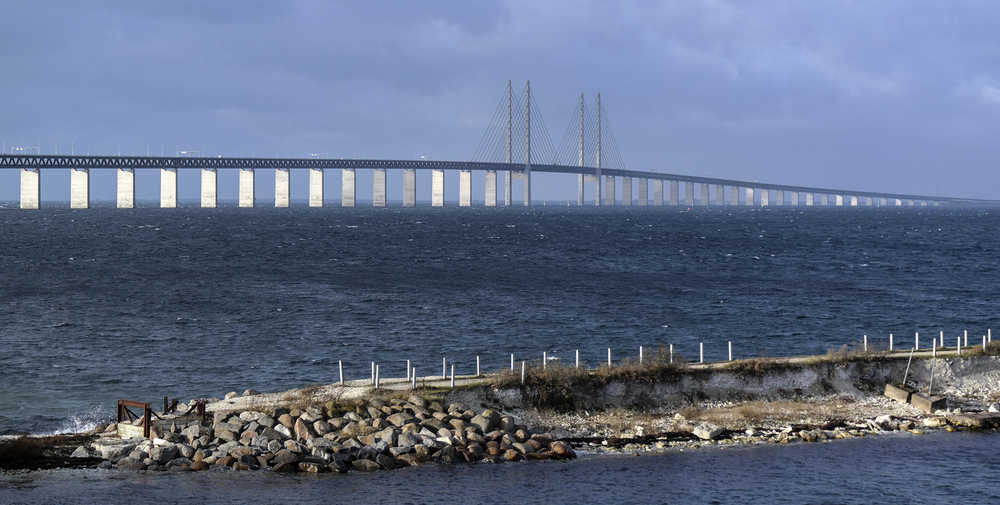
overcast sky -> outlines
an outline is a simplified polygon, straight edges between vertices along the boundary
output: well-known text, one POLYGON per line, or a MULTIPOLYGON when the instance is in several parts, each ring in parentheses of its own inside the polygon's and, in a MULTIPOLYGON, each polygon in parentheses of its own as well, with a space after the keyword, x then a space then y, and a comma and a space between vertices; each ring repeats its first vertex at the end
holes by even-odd
MULTIPOLYGON (((1000 9, 994 2, 842 1, 753 2, 749 1, 609 2, 558 1, 492 2, 215 2, 173 0, 169 2, 5 2, 0 9, 0 140, 7 146, 41 144, 43 151, 139 154, 194 149, 211 154, 304 156, 311 152, 343 157, 470 159, 509 78, 519 87, 529 78, 550 134, 557 143, 570 120, 579 93, 601 93, 628 168, 784 183, 898 192, 996 198, 998 186, 1000 92, 1000 9)), ((575 178, 536 175, 536 198, 575 199, 575 178)), ((56 171, 44 175, 43 200, 68 200, 68 173, 56 171)), ((93 173, 93 198, 113 200, 113 173, 93 173)), ((0 172, 0 201, 18 199, 17 173, 0 172)), ((152 172, 138 176, 137 192, 140 199, 158 196, 158 177, 152 172)), ((181 173, 181 198, 196 198, 199 181, 195 174, 181 173)), ((235 198, 235 174, 220 173, 220 199, 235 198)), ((260 200, 272 198, 273 176, 258 174, 260 200)), ((304 198, 304 175, 293 175, 295 198, 304 198)), ((358 197, 371 193, 363 175, 358 197)), ((327 188, 340 188, 332 173, 327 188)))

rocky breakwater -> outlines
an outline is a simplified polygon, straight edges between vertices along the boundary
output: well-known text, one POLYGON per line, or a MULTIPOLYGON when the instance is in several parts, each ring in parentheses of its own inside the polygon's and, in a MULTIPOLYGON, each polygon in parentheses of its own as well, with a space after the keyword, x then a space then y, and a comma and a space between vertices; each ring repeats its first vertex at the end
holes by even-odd
MULTIPOLYGON (((476 411, 460 403, 443 404, 442 400, 412 396, 408 398, 370 399, 347 403, 329 402, 325 404, 257 411, 216 413, 212 427, 196 421, 180 426, 176 425, 154 440, 101 437, 91 446, 78 448, 79 454, 98 455, 104 459, 103 466, 131 470, 158 470, 185 471, 218 469, 247 470, 270 469, 277 472, 335 472, 387 470, 433 462, 449 464, 574 458, 575 454, 568 444, 554 440, 551 435, 517 424, 514 418, 490 409, 476 411)), ((110 435, 116 427, 110 426, 107 431, 110 435)))

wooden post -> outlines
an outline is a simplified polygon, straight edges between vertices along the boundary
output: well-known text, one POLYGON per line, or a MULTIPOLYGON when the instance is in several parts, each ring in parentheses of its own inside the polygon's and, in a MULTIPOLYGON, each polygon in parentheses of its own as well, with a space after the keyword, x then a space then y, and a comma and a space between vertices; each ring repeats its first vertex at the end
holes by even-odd
POLYGON ((545 370, 547 366, 547 352, 543 351, 542 369, 545 370))
POLYGON ((982 338, 982 346, 983 352, 986 352, 987 348, 987 340, 986 335, 983 335, 982 338))
POLYGON ((510 370, 513 372, 515 369, 514 359, 514 355, 512 352, 510 355, 510 370))
POLYGON ((703 342, 699 342, 699 363, 704 363, 703 348, 703 342))
POLYGON ((578 348, 575 352, 575 368, 577 368, 578 370, 580 363, 579 354, 579 350, 578 348))
POLYGON ((957 355, 961 357, 962 342, 962 338, 960 335, 957 339, 957 355))
POLYGON ((613 367, 612 366, 612 352, 611 348, 607 348, 607 363, 609 368, 613 367))
POLYGON ((987 339, 988 342, 991 342, 991 330, 992 329, 988 328, 987 339))
POLYGON ((451 369, 450 382, 451 388, 455 388, 455 379, 454 364, 451 365, 451 369))
POLYGON ((917 349, 919 349, 919 332, 915 332, 915 344, 914 348, 917 349))
POLYGON ((144 403, 143 422, 143 429, 145 438, 149 439, 151 434, 151 414, 152 410, 148 402, 144 403))
POLYGON ((868 352, 868 339, 867 335, 864 335, 863 338, 863 350, 864 352, 868 352))
POLYGON ((732 342, 730 341, 728 341, 728 361, 732 361, 733 359, 732 346, 732 342))
POLYGON ((943 331, 939 331, 939 335, 938 340, 939 345, 943 348, 945 347, 944 340, 944 333, 943 331))
POLYGON ((669 344, 669 363, 673 365, 674 357, 673 358, 674 353, 673 344, 669 344))
POLYGON ((406 377, 408 381, 410 379, 411 369, 411 361, 407 359, 406 364, 406 377))
POLYGON ((476 377, 480 377, 481 375, 480 360, 480 356, 476 355, 476 377))
POLYGON ((526 374, 526 366, 524 361, 522 361, 521 364, 521 385, 525 384, 526 374))
POLYGON ((888 350, 891 351, 893 351, 893 335, 891 332, 889 335, 889 346, 888 350))
POLYGON ((966 347, 968 347, 968 332, 969 331, 965 330, 963 332, 963 345, 966 347))
POLYGON ((375 366, 375 380, 374 378, 375 389, 378 389, 380 384, 380 367, 377 363, 375 366))
POLYGON ((411 378, 410 376, 411 384, 411 389, 415 391, 416 385, 416 380, 415 367, 411 369, 411 378))
POLYGON ((932 358, 936 358, 936 351, 938 339, 933 339, 932 344, 932 358))
POLYGON ((447 360, 446 358, 442 358, 442 377, 445 378, 447 377, 447 360))
POLYGON ((375 366, 376 366, 374 361, 372 361, 371 364, 371 377, 370 381, 371 385, 375 385, 375 366))
POLYGON ((643 362, 643 346, 640 345, 639 348, 639 364, 642 364, 643 362))
POLYGON ((342 360, 338 360, 339 380, 339 382, 342 386, 344 383, 344 377, 343 373, 342 360))

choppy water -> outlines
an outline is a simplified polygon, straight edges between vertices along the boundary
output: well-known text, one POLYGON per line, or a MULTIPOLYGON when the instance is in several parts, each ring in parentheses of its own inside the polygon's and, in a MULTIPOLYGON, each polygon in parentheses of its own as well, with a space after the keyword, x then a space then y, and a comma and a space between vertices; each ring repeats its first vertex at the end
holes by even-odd
POLYGON ((942 433, 924 436, 898 435, 824 443, 720 450, 711 449, 642 457, 592 457, 569 462, 531 462, 518 464, 458 466, 429 466, 369 474, 290 476, 267 472, 237 473, 138 474, 112 471, 52 471, 0 476, 0 501, 13 504, 110 503, 124 500, 169 504, 317 503, 466 504, 522 503, 551 505, 564 503, 635 504, 867 504, 878 503, 940 504, 944 503, 985 504, 1000 503, 1000 491, 993 481, 1000 464, 995 455, 1000 448, 1000 437, 994 434, 942 433))
POLYGON ((335 381, 337 360, 344 360, 348 379, 366 376, 372 358, 381 361, 384 376, 405 375, 405 359, 412 359, 420 374, 439 373, 442 356, 455 361, 458 373, 472 372, 477 354, 487 369, 505 366, 510 352, 531 359, 545 351, 568 360, 577 347, 590 364, 602 360, 609 345, 617 358, 637 354, 637 347, 675 343, 678 352, 694 357, 703 339, 708 359, 723 359, 727 340, 733 340, 736 356, 820 353, 868 335, 883 341, 888 333, 984 332, 997 318, 998 215, 986 210, 709 210, 705 211, 548 209, 181 209, 0 211, 0 434, 61 431, 111 415, 116 398, 148 399, 218 395, 250 387, 265 391, 335 381))

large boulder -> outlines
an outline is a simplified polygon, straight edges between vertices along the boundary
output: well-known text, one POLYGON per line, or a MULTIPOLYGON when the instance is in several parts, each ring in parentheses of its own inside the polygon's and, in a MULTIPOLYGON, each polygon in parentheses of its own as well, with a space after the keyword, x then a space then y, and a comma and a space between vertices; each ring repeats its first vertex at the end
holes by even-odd
POLYGON ((714 440, 720 437, 723 433, 723 429, 711 423, 700 423, 692 429, 692 434, 703 440, 714 440))
POLYGON ((149 450, 149 457, 155 464, 163 465, 179 456, 179 452, 176 446, 170 443, 169 445, 155 446, 149 450))
POLYGON ((416 421, 412 415, 403 412, 399 412, 388 416, 387 419, 393 425, 397 427, 401 427, 405 424, 411 423, 416 421))
POLYGON ((316 420, 312 425, 313 429, 317 435, 322 436, 332 431, 332 428, 330 424, 323 420, 316 420))
POLYGON ((370 472, 375 471, 380 469, 380 465, 376 462, 372 460, 364 459, 359 459, 351 462, 353 469, 360 471, 370 472))
POLYGON ((302 459, 302 455, 289 451, 285 449, 282 449, 275 454, 273 458, 271 458, 270 463, 274 466, 284 463, 297 463, 302 459))
POLYGON ((308 424, 302 420, 301 416, 296 421, 294 426, 296 438, 300 440, 310 440, 314 435, 308 424))

